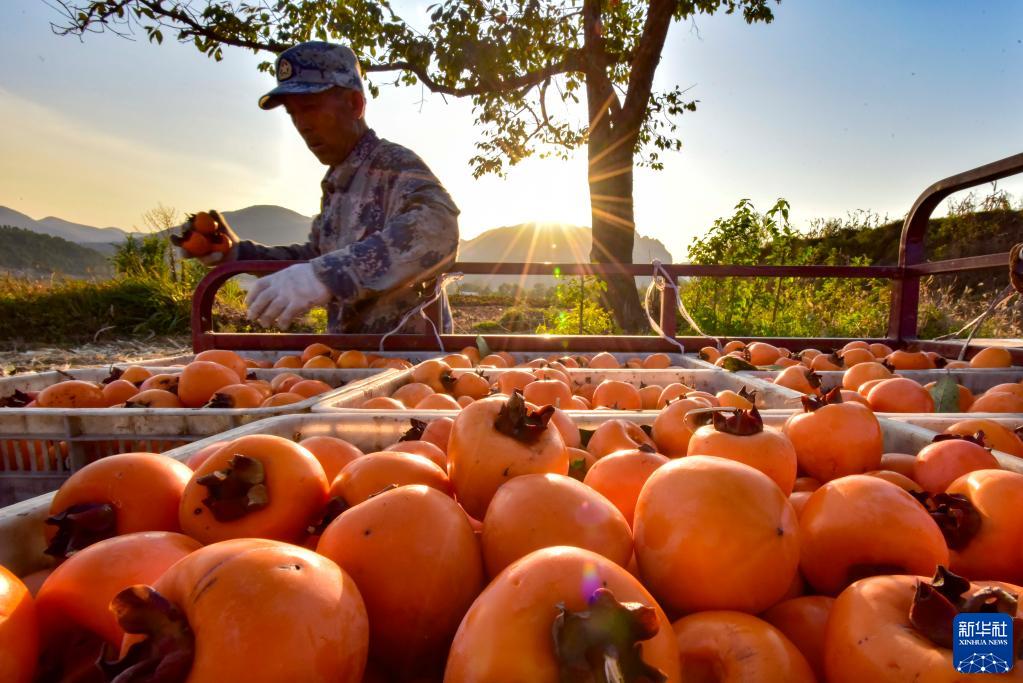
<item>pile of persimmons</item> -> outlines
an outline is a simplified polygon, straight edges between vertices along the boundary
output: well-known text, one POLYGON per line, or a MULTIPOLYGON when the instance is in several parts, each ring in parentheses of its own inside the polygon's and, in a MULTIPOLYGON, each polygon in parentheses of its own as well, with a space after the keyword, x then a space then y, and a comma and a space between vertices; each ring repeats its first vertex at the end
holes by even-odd
MULTIPOLYGON (((54 496, 44 534, 56 566, 21 578, 0 571, 0 680, 207 682, 233 681, 514 683, 708 681, 965 681, 952 667, 952 620, 961 612, 1000 611, 1016 616, 1023 575, 1023 475, 1003 468, 987 448, 989 438, 1008 452, 1023 453, 1018 435, 991 421, 958 425, 915 454, 884 453, 881 425, 870 409, 835 392, 811 398, 779 428, 765 427, 757 409, 711 408, 703 397, 677 398, 663 407, 648 430, 626 419, 609 419, 584 432, 560 408, 532 404, 514 387, 509 393, 480 397, 454 416, 415 423, 403 439, 371 454, 332 436, 244 436, 196 451, 187 464, 156 454, 121 454, 100 460, 75 473, 54 496)), ((1023 680, 1018 666, 1005 678, 1023 680)))
POLYGON ((28 392, 17 391, 13 395, 0 398, 0 407, 76 408, 226 408, 245 409, 281 406, 299 402, 331 390, 332 386, 320 380, 303 378, 293 373, 281 373, 268 380, 249 378, 249 371, 255 364, 228 350, 209 350, 197 354, 194 360, 181 368, 167 368, 167 372, 158 372, 139 366, 112 369, 111 374, 100 382, 72 379, 61 381, 38 391, 28 392))

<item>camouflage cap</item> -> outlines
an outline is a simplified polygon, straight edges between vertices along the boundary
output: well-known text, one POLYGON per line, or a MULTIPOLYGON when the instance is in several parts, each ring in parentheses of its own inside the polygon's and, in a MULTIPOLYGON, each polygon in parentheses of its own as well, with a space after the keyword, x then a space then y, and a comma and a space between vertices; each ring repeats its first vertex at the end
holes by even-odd
POLYGON ((278 58, 276 64, 277 87, 261 97, 259 101, 260 109, 269 110, 281 104, 279 96, 289 94, 311 94, 325 91, 333 87, 340 87, 364 91, 359 65, 354 52, 348 47, 321 41, 307 41, 286 49, 278 58))

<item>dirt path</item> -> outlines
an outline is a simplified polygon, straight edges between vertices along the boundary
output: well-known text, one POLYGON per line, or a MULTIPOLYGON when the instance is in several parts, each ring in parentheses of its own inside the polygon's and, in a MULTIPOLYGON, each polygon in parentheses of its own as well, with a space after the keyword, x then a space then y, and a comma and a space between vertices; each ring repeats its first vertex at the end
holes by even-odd
POLYGON ((133 362, 162 357, 191 353, 190 340, 186 338, 162 337, 143 340, 125 340, 103 344, 87 344, 71 346, 43 346, 36 347, 8 344, 0 345, 0 376, 26 372, 59 369, 64 370, 74 367, 105 366, 115 362, 133 362))

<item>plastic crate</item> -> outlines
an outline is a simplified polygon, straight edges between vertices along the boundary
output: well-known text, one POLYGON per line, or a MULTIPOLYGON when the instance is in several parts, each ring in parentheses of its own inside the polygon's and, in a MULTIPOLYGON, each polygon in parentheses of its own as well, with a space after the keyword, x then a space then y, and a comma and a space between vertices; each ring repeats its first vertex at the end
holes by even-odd
MULTIPOLYGON (((724 390, 738 391, 744 387, 758 392, 758 406, 766 409, 793 410, 799 406, 798 397, 788 390, 765 381, 718 370, 677 368, 664 370, 642 370, 620 369, 603 370, 571 369, 567 372, 574 382, 598 384, 605 379, 623 381, 639 387, 641 383, 663 385, 679 382, 698 390, 714 393, 724 390)), ((362 403, 371 398, 391 396, 399 387, 412 382, 412 370, 404 370, 388 376, 374 379, 343 395, 325 397, 313 408, 314 412, 330 412, 344 410, 359 410, 362 403)), ((495 377, 508 370, 499 369, 483 371, 487 378, 495 377)), ((454 370, 453 375, 458 376, 475 370, 454 370)), ((598 411, 616 413, 625 411, 598 411)))
MULTIPOLYGON (((33 408, 0 408, 0 505, 5 505, 53 490, 73 472, 91 461, 120 452, 141 451, 160 452, 261 419, 279 415, 308 412, 322 399, 337 396, 377 377, 398 372, 394 370, 291 370, 302 378, 322 380, 336 389, 331 392, 286 406, 250 409, 165 409, 135 409, 113 408, 83 409, 33 408)), ((100 381, 108 375, 107 369, 94 368, 70 371, 31 373, 0 379, 0 397, 17 391, 36 391, 66 379, 100 381)), ((270 379, 282 371, 256 369, 252 371, 256 378, 270 379)))
MULTIPOLYGON (((323 435, 343 438, 366 452, 379 450, 398 440, 411 426, 412 418, 427 421, 441 417, 457 417, 454 411, 410 411, 401 413, 319 413, 280 416, 251 423, 170 451, 167 455, 183 462, 199 450, 218 441, 228 440, 251 434, 268 434, 294 439, 323 435)), ((0 563, 20 576, 50 565, 52 559, 44 554, 44 523, 54 494, 50 493, 0 509, 0 563)), ((904 421, 881 419, 885 450, 891 452, 915 452, 932 441, 935 432, 904 421)), ((606 414, 575 413, 573 418, 581 429, 594 429, 610 417, 606 414)), ((614 416, 643 425, 653 424, 656 414, 632 412, 614 416)), ((1006 468, 1021 472, 1020 459, 996 451, 996 455, 1006 468)), ((763 417, 766 425, 779 428, 787 418, 787 414, 767 413, 763 417)))

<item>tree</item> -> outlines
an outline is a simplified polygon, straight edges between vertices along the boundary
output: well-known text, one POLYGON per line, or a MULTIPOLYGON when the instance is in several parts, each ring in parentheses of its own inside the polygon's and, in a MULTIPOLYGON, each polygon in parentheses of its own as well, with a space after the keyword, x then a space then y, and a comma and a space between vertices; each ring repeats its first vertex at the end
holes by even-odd
MULTIPOLYGON (((534 154, 564 158, 573 149, 586 144, 593 236, 590 258, 595 263, 631 263, 634 238, 633 169, 636 164, 662 169, 661 152, 680 150, 681 141, 676 134, 678 116, 696 107, 678 84, 663 92, 653 91, 653 81, 671 22, 720 11, 742 14, 747 23, 772 21, 770 0, 446 0, 430 6, 427 26, 419 30, 403 18, 387 0, 249 0, 239 3, 232 0, 56 0, 66 19, 53 27, 57 33, 79 35, 108 29, 126 35, 141 26, 151 42, 162 43, 165 30, 219 61, 226 46, 276 53, 297 42, 341 36, 360 57, 367 74, 393 74, 394 85, 421 84, 437 94, 471 98, 481 139, 470 162, 475 176, 498 173, 534 154), (572 113, 585 97, 585 117, 574 118, 572 113), (559 99, 564 107, 560 113, 552 107, 559 99)), ((625 331, 637 332, 646 326, 632 276, 609 277, 605 303, 625 331)), ((259 69, 272 72, 273 63, 266 60, 259 69)), ((376 95, 379 87, 371 81, 368 88, 376 95)))

